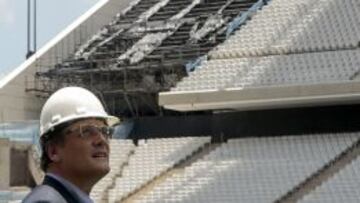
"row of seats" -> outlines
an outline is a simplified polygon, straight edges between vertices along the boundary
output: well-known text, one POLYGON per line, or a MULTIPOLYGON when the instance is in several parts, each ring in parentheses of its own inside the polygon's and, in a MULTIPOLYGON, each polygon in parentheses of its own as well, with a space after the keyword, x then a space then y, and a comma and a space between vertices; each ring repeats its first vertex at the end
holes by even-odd
POLYGON ((171 138, 157 139, 143 140, 139 142, 139 146, 135 149, 134 153, 130 158, 127 165, 123 170, 120 176, 116 178, 114 187, 109 190, 109 202, 111 203, 121 201, 132 193, 144 186, 147 183, 168 170, 178 163, 194 153, 197 150, 205 145, 205 144, 210 142, 210 137, 184 137, 182 138, 171 138))
POLYGON ((111 140, 110 141, 110 154, 109 158, 111 171, 96 184, 93 188, 90 194, 90 196, 94 201, 95 202, 101 202, 105 199, 106 201, 107 197, 107 191, 114 182, 115 177, 120 174, 123 166, 127 163, 129 157, 135 148, 135 146, 132 142, 132 140, 125 140, 113 139, 111 140))
POLYGON ((307 195, 299 202, 306 203, 335 203, 342 202, 351 203, 355 203, 359 202, 360 198, 360 193, 358 189, 360 186, 360 157, 357 157, 356 159, 342 169, 332 177, 307 195))
POLYGON ((240 88, 285 85, 319 84, 324 83, 330 83, 340 81, 347 81, 357 79, 357 75, 360 70, 360 52, 358 48, 353 50, 335 51, 285 55, 276 55, 263 57, 245 58, 240 58, 213 60, 206 61, 194 72, 177 84, 171 91, 185 91, 208 90, 215 90, 227 88, 240 88))
POLYGON ((164 181, 156 186, 149 192, 139 197, 136 202, 155 202, 159 203, 164 202, 180 202, 184 203, 211 202, 273 202, 320 169, 349 147, 360 138, 360 133, 343 133, 341 134, 319 134, 296 136, 232 139, 218 147, 208 155, 202 159, 185 168, 184 172, 180 172, 168 178, 164 181))
POLYGON ((320 0, 315 2, 310 0, 274 0, 266 6, 245 25, 226 41, 208 54, 214 59, 239 57, 258 56, 273 54, 299 53, 309 51, 332 50, 346 48, 357 47, 360 40, 360 23, 357 22, 360 17, 360 8, 357 0, 338 1, 336 0, 320 0))

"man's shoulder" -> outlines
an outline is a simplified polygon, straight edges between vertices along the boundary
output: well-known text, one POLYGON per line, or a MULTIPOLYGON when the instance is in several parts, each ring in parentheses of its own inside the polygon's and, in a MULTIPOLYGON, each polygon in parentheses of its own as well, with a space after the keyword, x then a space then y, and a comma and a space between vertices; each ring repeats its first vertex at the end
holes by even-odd
POLYGON ((51 187, 47 185, 41 185, 34 188, 29 195, 28 194, 22 202, 23 203, 66 203, 66 201, 58 191, 51 187))

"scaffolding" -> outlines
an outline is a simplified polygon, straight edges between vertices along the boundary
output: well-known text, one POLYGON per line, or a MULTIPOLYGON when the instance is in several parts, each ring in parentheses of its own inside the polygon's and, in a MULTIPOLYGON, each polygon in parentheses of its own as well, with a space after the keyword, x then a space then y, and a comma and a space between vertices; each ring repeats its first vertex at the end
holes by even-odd
POLYGON ((258 1, 254 0, 143 0, 135 2, 128 8, 118 14, 111 23, 105 26, 94 36, 85 43, 79 46, 74 54, 66 60, 49 64, 39 63, 40 69, 35 75, 34 83, 26 89, 41 97, 47 97, 53 92, 62 87, 74 85, 86 87, 98 95, 105 105, 109 113, 124 117, 135 117, 159 115, 164 115, 164 111, 157 103, 158 92, 167 91, 188 74, 188 67, 189 63, 207 55, 210 50, 226 39, 227 32, 229 23, 253 6, 258 1))

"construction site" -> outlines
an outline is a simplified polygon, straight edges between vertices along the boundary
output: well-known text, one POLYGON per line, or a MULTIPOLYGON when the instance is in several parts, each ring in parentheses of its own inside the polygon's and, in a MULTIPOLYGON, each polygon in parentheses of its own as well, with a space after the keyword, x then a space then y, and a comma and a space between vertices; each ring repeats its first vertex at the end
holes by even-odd
POLYGON ((101 0, 12 72, 0 81, 0 155, 0 202, 18 202, 37 185, 41 184, 44 174, 40 169, 39 128, 39 116, 42 105, 51 94, 62 87, 75 86, 86 87, 98 96, 109 114, 119 116, 122 120, 110 142, 111 149, 110 160, 111 171, 95 185, 90 195, 94 202, 104 203, 127 202, 278 202, 360 202, 360 194, 357 189, 360 183, 360 128, 358 117, 360 110, 360 3, 356 0, 230 0, 101 0))

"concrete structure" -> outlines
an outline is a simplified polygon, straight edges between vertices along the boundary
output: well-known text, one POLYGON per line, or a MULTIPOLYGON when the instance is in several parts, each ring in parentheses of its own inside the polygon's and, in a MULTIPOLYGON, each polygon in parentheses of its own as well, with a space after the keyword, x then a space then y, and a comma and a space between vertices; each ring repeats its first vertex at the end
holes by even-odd
POLYGON ((28 161, 28 153, 31 145, 27 143, 19 142, 11 142, 10 157, 9 168, 10 166, 10 185, 11 187, 16 186, 33 186, 35 185, 33 176, 32 175, 29 168, 28 161))
POLYGON ((0 190, 5 190, 9 188, 10 182, 10 141, 7 139, 0 139, 0 190))
POLYGON ((74 52, 75 49, 81 44, 87 41, 89 37, 93 36, 98 30, 106 24, 121 10, 125 8, 130 4, 131 0, 101 0, 88 11, 60 33, 52 40, 40 49, 31 57, 18 67, 11 72, 0 81, 0 122, 25 120, 34 119, 38 119, 41 107, 44 101, 36 97, 30 93, 32 83, 34 82, 34 73, 42 69, 46 69, 46 67, 41 67, 43 63, 49 65, 58 63, 74 52))
POLYGON ((1 138, 0 141, 0 190, 7 190, 11 188, 9 187, 16 186, 21 186, 25 185, 30 186, 35 184, 34 179, 36 178, 34 172, 33 166, 28 163, 35 160, 30 160, 31 157, 27 156, 31 151, 28 143, 14 142, 9 141, 11 140, 1 138))
POLYGON ((210 90, 187 92, 166 92, 160 93, 159 104, 166 108, 180 111, 213 110, 223 109, 244 110, 253 110, 282 108, 301 107, 322 106, 348 104, 355 104, 359 103, 360 93, 360 84, 357 80, 350 82, 339 82, 331 84, 294 85, 290 86, 265 87, 261 87, 245 89, 240 88, 234 89, 214 90, 210 90))

